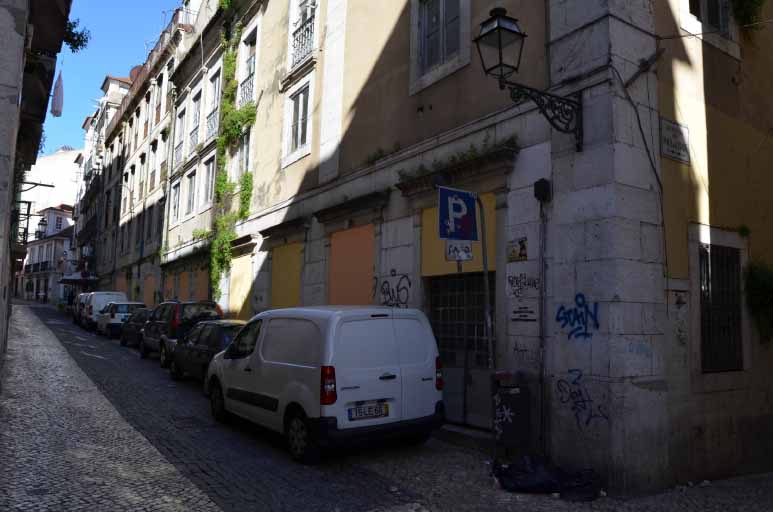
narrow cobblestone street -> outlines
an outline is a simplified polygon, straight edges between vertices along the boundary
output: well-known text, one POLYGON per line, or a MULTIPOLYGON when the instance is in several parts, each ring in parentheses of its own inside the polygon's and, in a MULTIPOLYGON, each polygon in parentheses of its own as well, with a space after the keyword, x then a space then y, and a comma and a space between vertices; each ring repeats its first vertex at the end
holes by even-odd
POLYGON ((581 505, 563 502, 549 497, 516 495, 497 490, 488 474, 485 455, 434 439, 420 448, 398 444, 336 455, 313 467, 296 464, 286 455, 280 437, 237 420, 226 426, 214 423, 199 385, 193 381, 173 382, 155 359, 140 360, 136 351, 78 328, 63 314, 46 306, 14 305, 9 345, 0 398, 0 510, 281 510, 394 511, 428 510, 685 511, 773 511, 773 475, 742 478, 624 501, 608 498, 581 505))

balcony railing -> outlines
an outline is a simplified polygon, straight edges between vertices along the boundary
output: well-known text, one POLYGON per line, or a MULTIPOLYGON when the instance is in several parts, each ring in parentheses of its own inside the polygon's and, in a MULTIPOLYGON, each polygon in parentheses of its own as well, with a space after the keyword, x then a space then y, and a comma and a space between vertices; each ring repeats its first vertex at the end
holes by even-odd
POLYGON ((314 44, 314 23, 315 17, 313 13, 305 19, 293 33, 292 50, 292 63, 291 67, 295 67, 306 59, 312 52, 314 44))
POLYGON ((31 273, 33 264, 27 264, 26 266, 25 264, 24 271, 26 273, 31 273))
POLYGON ((184 141, 182 140, 175 146, 174 153, 174 165, 176 166, 181 164, 183 160, 183 151, 184 141))
POLYGON ((32 268, 32 272, 39 272, 40 270, 40 263, 33 263, 32 268))
POLYGON ((207 117, 206 134, 207 140, 213 137, 217 134, 219 125, 219 111, 216 107, 207 117))
POLYGON ((254 95, 254 74, 251 73, 240 85, 239 100, 239 106, 243 106, 249 102, 253 101, 254 95))
POLYGON ((197 125, 191 130, 189 138, 189 148, 188 154, 189 156, 194 154, 199 141, 199 126, 197 125))
POLYGON ((43 272, 49 270, 49 261, 44 261, 40 262, 40 271, 43 272))

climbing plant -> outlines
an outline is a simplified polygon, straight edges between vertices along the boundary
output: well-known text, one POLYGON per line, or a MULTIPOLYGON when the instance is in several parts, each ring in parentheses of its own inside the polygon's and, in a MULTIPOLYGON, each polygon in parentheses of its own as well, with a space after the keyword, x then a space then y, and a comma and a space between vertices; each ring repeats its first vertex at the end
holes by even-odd
POLYGON ((760 261, 754 261, 749 263, 745 271, 745 287, 747 304, 763 342, 769 342, 773 337, 773 266, 768 263, 760 261))
MULTIPOLYGON (((211 236, 210 251, 210 278, 214 297, 219 299, 220 293, 219 285, 223 274, 230 268, 232 259, 231 242, 236 236, 235 223, 248 217, 253 189, 252 173, 247 169, 240 180, 239 209, 234 213, 231 207, 231 199, 236 189, 236 184, 230 180, 227 172, 229 155, 235 147, 245 129, 253 125, 255 121, 256 111, 254 103, 250 102, 240 107, 236 106, 238 83, 236 77, 236 61, 241 32, 241 26, 237 23, 231 31, 226 23, 221 34, 221 43, 224 50, 223 59, 223 86, 221 95, 219 132, 216 142, 216 157, 217 167, 215 179, 214 202, 214 213, 215 217, 212 230, 206 236, 211 236)), ((231 0, 220 0, 219 4, 225 19, 231 18, 233 8, 231 0)))
POLYGON ((733 14, 738 24, 743 28, 760 28, 762 26, 748 27, 761 21, 761 15, 762 9, 767 0, 732 0, 733 14))

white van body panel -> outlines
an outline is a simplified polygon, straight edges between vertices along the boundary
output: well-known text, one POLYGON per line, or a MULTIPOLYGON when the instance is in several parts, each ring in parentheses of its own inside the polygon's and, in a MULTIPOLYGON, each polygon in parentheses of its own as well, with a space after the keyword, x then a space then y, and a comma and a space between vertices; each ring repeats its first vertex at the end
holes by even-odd
POLYGON ((107 292, 92 292, 86 300, 86 312, 85 317, 87 321, 96 324, 99 312, 110 302, 129 302, 124 292, 119 292, 109 291, 107 292), (88 308, 92 308, 90 315, 88 308))
POLYGON ((208 371, 208 379, 218 377, 226 396, 225 405, 229 411, 278 432, 283 432, 285 412, 293 403, 301 406, 308 418, 335 417, 339 429, 359 428, 427 417, 436 413, 436 404, 442 401, 442 392, 435 387, 435 362, 438 354, 436 342, 426 316, 418 310, 360 306, 330 306, 307 308, 293 308, 267 311, 255 316, 250 322, 262 321, 255 348, 249 356, 238 359, 226 359, 224 351, 215 356, 208 371), (320 406, 320 366, 333 366, 335 370, 337 399, 333 405, 320 406), (389 405, 387 417, 350 419, 350 410, 373 403, 389 405))

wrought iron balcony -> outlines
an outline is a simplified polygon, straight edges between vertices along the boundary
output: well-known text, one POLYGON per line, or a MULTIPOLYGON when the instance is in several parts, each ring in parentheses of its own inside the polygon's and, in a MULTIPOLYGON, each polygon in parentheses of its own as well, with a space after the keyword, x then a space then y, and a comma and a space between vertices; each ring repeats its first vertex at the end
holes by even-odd
POLYGON ((49 269, 49 261, 43 261, 41 262, 40 263, 40 271, 43 272, 48 271, 49 269))
POLYGON ((293 33, 292 48, 292 62, 291 67, 294 68, 305 60, 312 52, 314 44, 314 25, 315 17, 313 11, 299 26, 293 33))
POLYGON ((206 138, 209 139, 217 135, 218 130, 219 126, 219 109, 215 108, 207 117, 206 126, 206 138))
POLYGON ((32 266, 32 272, 39 272, 40 270, 40 263, 33 263, 32 266))
POLYGON ((27 264, 26 266, 25 264, 24 271, 26 273, 31 273, 33 264, 27 264))
POLYGON ((193 127, 190 133, 189 140, 189 148, 188 154, 189 156, 194 154, 199 141, 199 126, 197 125, 193 127))
POLYGON ((174 165, 176 166, 181 164, 183 160, 183 151, 184 141, 182 140, 175 146, 174 153, 174 165))
POLYGON ((243 106, 254 99, 254 74, 252 73, 240 84, 239 93, 239 106, 243 106))

